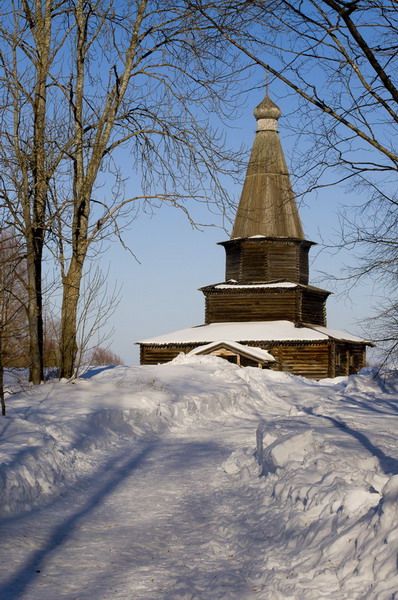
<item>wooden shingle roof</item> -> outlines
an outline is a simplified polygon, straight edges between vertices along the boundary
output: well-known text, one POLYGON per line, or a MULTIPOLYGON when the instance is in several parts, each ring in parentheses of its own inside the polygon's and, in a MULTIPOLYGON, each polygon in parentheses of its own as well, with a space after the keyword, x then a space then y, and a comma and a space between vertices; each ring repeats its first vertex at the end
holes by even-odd
POLYGON ((280 237, 304 239, 304 234, 290 181, 289 175, 277 128, 277 121, 281 113, 280 109, 266 96, 263 101, 253 110, 257 121, 257 130, 231 237, 240 238, 260 235, 268 237, 280 237))

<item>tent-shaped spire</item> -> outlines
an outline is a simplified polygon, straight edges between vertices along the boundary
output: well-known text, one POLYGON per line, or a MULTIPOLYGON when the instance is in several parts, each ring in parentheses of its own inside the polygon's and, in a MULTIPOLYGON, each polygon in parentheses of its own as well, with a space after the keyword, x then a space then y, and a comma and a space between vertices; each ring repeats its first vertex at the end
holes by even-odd
POLYGON ((301 223, 290 182, 289 174, 277 130, 277 121, 281 114, 280 109, 272 102, 267 93, 266 97, 254 110, 254 115, 257 121, 257 131, 236 216, 231 238, 243 238, 260 235, 267 237, 305 239, 301 223))

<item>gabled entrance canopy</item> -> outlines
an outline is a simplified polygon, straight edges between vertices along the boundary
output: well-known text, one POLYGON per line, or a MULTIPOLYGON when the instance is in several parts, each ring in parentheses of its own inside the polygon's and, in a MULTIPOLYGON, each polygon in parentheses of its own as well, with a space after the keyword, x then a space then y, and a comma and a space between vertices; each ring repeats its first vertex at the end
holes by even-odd
POLYGON ((270 363, 274 363, 275 359, 270 353, 263 349, 245 345, 232 341, 218 341, 203 345, 202 345, 189 352, 189 355, 213 355, 221 357, 240 366, 256 366, 261 368, 270 363))

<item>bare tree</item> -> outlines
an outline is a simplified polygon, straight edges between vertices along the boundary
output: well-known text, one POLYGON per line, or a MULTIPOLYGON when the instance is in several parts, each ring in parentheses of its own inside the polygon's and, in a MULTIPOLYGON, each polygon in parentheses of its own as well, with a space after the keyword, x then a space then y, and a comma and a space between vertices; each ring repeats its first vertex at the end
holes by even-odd
MULTIPOLYGON (((218 184, 216 172, 230 167, 230 155, 222 154, 222 141, 212 129, 203 114, 203 103, 214 110, 225 87, 224 74, 217 65, 217 50, 207 32, 207 26, 199 22, 197 13, 182 3, 175 6, 146 0, 130 3, 97 2, 89 5, 79 0, 75 4, 73 15, 75 25, 72 34, 72 77, 63 86, 73 133, 69 155, 71 162, 70 170, 73 174, 71 189, 73 201, 71 208, 71 252, 66 266, 61 250, 63 287, 61 350, 61 376, 68 377, 72 375, 77 349, 76 335, 79 294, 84 265, 90 245, 113 227, 119 233, 120 215, 130 205, 141 199, 167 201, 186 210, 183 204, 187 196, 210 202, 217 191, 219 202, 228 201, 218 184), (99 198, 95 188, 101 168, 115 166, 114 157, 123 146, 130 150, 134 167, 139 169, 143 177, 143 188, 136 194, 113 198, 99 198), (101 72, 91 57, 102 50, 103 55, 101 72), (212 186, 210 193, 202 186, 205 175, 212 186)), ((116 185, 121 183, 120 171, 113 169, 116 185)))
POLYGON ((394 300, 390 300, 384 296, 380 301, 378 309, 377 319, 371 318, 365 323, 368 331, 378 346, 378 357, 382 365, 388 365, 397 366, 398 346, 398 303, 394 300))
POLYGON ((74 376, 78 375, 80 371, 90 365, 95 351, 109 344, 115 331, 111 328, 107 328, 107 323, 118 307, 121 292, 121 288, 116 285, 110 289, 108 285, 109 271, 103 272, 99 267, 92 264, 90 269, 85 273, 82 282, 82 293, 77 318, 77 333, 76 337, 78 349, 75 359, 75 365, 74 376))
MULTIPOLYGON (((302 0, 295 2, 288 0, 234 0, 227 4, 215 2, 210 6, 198 1, 193 4, 234 50, 239 49, 244 66, 261 66, 278 85, 274 87, 290 96, 292 107, 290 124, 302 142, 296 145, 294 170, 303 191, 343 182, 356 192, 358 200, 355 210, 342 214, 342 244, 357 248, 360 260, 350 274, 355 277, 374 276, 396 296, 398 285, 398 207, 397 184, 398 158, 398 85, 397 78, 398 56, 398 14, 396 0, 302 0)), ((389 310, 395 312, 397 304, 392 302, 389 310)))
POLYGON ((111 235, 121 236, 122 225, 139 202, 158 203, 169 202, 185 211, 189 219, 188 198, 218 206, 223 215, 228 209, 229 200, 218 180, 218 174, 232 173, 231 162, 235 157, 224 150, 224 140, 210 124, 209 115, 227 111, 226 91, 234 82, 229 64, 224 61, 219 39, 198 10, 186 2, 171 3, 155 0, 95 0, 91 1, 15 0, 11 9, 3 11, 0 34, 7 47, 0 64, 5 82, 1 134, 4 139, 2 169, 6 174, 3 183, 3 196, 8 203, 12 217, 26 237, 29 277, 32 368, 35 383, 42 377, 42 342, 41 267, 45 241, 60 260, 63 290, 61 325, 61 377, 72 376, 77 352, 77 317, 85 260, 94 255, 93 244, 111 235), (142 184, 132 193, 125 188, 126 170, 120 167, 122 152, 130 156, 131 171, 141 176, 142 184))
POLYGON ((123 363, 122 359, 112 351, 108 348, 98 347, 94 349, 90 363, 93 366, 113 366, 122 365, 123 363))
POLYGON ((4 390, 4 369, 13 367, 24 366, 24 362, 28 359, 27 344, 27 319, 26 258, 21 244, 11 229, 0 232, 0 400, 2 415, 6 415, 6 410, 4 390))
MULTIPOLYGON (((61 324, 59 318, 51 313, 45 305, 44 312, 44 327, 43 350, 44 364, 45 368, 54 369, 57 375, 58 374, 60 362, 60 334, 61 324)), ((45 376, 48 376, 47 372, 45 376)))
MULTIPOLYGON (((109 270, 102 271, 96 261, 86 261, 86 270, 82 279, 81 294, 77 319, 77 343, 78 349, 75 359, 73 377, 77 376, 92 363, 92 357, 97 349, 106 350, 114 332, 112 328, 107 327, 108 322, 115 312, 118 306, 121 294, 121 287, 115 283, 113 287, 108 285, 109 277, 109 270)), ((50 293, 46 292, 44 303, 44 366, 54 369, 50 372, 59 374, 61 362, 61 338, 62 324, 59 315, 59 293, 60 285, 53 282, 50 293)))
POLYGON ((373 173, 396 173, 398 161, 394 140, 398 119, 397 111, 398 89, 395 83, 398 59, 396 39, 398 17, 395 1, 361 0, 346 1, 338 0, 309 0, 293 3, 287 0, 253 1, 236 0, 228 3, 227 8, 216 2, 211 8, 198 3, 198 8, 230 44, 241 52, 242 59, 249 65, 259 65, 304 101, 299 115, 302 128, 311 135, 312 146, 316 143, 315 157, 322 148, 321 159, 316 164, 319 176, 329 169, 348 167, 346 177, 369 176, 373 173))
POLYGON ((2 203, 8 214, 5 222, 13 227, 24 237, 26 249, 29 330, 30 344, 30 380, 37 384, 43 379, 43 326, 42 303, 42 269, 45 238, 48 225, 47 220, 48 191, 51 179, 63 154, 58 149, 59 138, 54 121, 50 123, 51 69, 57 56, 60 40, 53 33, 53 22, 65 2, 54 2, 50 0, 42 0, 34 2, 13 0, 0 10, 0 35, 2 46, 0 57, 1 96, 0 113, 0 190, 2 203))

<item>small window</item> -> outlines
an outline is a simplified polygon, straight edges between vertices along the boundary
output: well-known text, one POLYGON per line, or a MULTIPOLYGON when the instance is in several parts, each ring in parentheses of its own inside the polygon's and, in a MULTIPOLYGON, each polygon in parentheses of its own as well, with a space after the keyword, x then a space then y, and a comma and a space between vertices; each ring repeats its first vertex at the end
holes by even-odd
POLYGON ((244 356, 241 356, 240 363, 242 367, 258 367, 258 361, 256 361, 244 356))
POLYGON ((237 365, 238 359, 237 355, 223 355, 222 358, 223 358, 229 362, 237 365))

